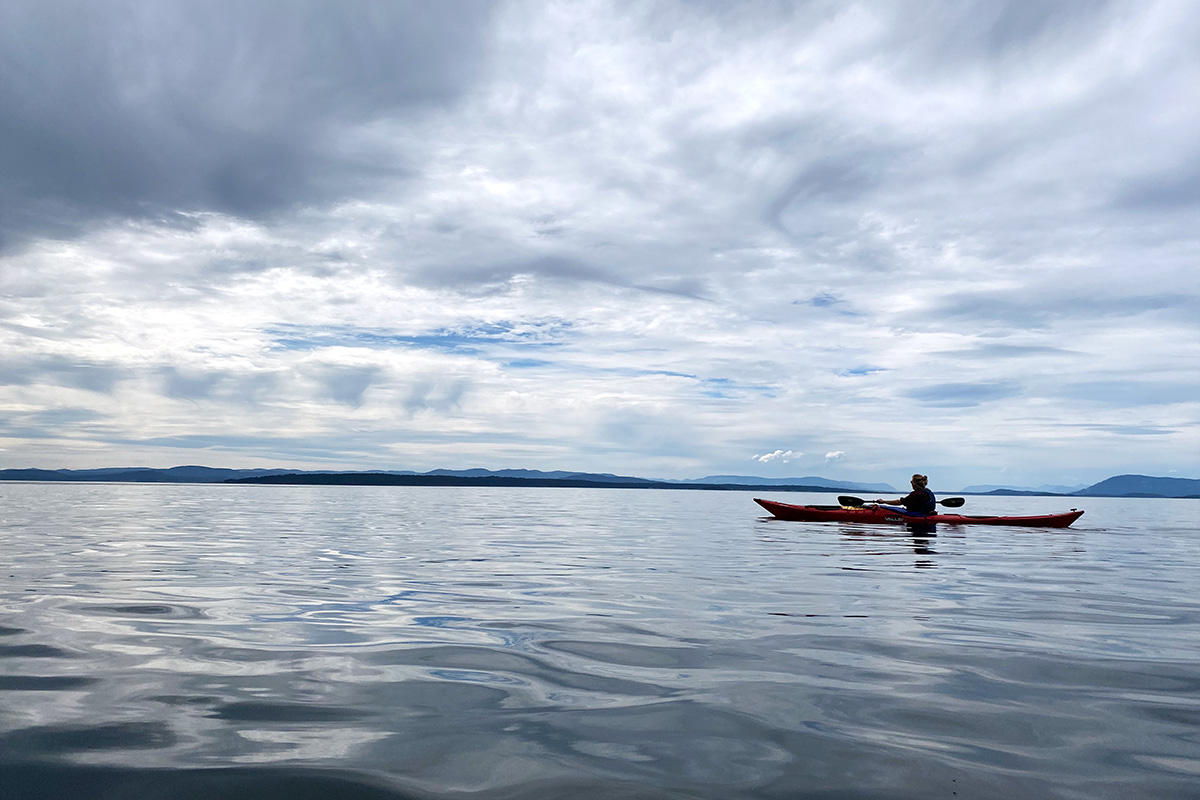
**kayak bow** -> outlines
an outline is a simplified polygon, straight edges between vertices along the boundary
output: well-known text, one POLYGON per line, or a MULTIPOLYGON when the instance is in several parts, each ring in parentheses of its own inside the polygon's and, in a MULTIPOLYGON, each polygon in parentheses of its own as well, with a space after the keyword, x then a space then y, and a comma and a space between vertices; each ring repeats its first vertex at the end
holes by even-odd
POLYGON ((854 508, 838 506, 795 505, 754 498, 756 502, 778 519, 794 521, 833 522, 853 522, 875 524, 904 524, 925 523, 957 525, 966 524, 1066 528, 1085 513, 1075 509, 1065 513, 1031 516, 977 516, 941 513, 924 516, 908 516, 884 509, 871 507, 854 508))

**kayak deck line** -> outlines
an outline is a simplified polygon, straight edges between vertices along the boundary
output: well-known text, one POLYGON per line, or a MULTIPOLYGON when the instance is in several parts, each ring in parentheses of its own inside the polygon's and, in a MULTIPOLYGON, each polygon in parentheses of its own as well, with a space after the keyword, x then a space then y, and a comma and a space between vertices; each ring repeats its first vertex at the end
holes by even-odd
POLYGON ((916 523, 958 525, 964 524, 1064 528, 1068 527, 1085 512, 1074 508, 1070 511, 1056 514, 1025 516, 971 515, 937 513, 925 516, 909 516, 882 508, 808 505, 796 505, 755 498, 757 503, 778 519, 792 521, 853 522, 875 524, 912 524, 916 523))

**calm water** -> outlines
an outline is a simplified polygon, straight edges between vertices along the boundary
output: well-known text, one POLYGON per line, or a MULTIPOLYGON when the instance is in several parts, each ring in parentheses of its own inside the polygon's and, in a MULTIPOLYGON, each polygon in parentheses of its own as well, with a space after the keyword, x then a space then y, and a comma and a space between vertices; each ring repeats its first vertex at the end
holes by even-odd
MULTIPOLYGON (((1088 512, 1071 530, 941 527, 934 538, 914 538, 899 529, 770 521, 744 493, 624 490, 236 486, 0 483, 0 797, 319 798, 1197 798, 1200 789, 1200 501, 968 497, 971 513, 1037 513, 1079 506, 1088 512)), ((829 496, 777 494, 785 502, 830 502, 829 496)))

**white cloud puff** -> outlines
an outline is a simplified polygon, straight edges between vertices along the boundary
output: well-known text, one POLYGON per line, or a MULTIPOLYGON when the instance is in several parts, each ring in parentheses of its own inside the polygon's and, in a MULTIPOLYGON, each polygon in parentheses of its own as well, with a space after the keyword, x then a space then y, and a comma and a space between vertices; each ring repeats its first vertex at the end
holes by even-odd
POLYGON ((791 450, 784 450, 778 449, 770 453, 754 456, 753 460, 766 464, 776 461, 787 463, 800 458, 805 454, 791 450))

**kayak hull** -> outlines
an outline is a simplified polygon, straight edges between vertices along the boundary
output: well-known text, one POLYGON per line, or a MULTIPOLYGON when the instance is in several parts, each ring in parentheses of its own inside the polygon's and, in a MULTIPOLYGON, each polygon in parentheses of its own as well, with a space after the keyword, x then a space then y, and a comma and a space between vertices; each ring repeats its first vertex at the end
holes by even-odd
POLYGON ((856 508, 833 506, 796 505, 755 498, 757 503, 778 519, 794 521, 827 522, 852 522, 874 524, 905 524, 990 525, 1066 528, 1083 515, 1083 511, 1074 509, 1065 513, 1031 516, 977 516, 954 514, 936 514, 920 517, 907 516, 883 509, 870 507, 856 508))

